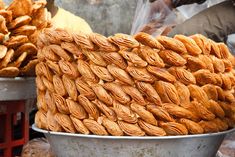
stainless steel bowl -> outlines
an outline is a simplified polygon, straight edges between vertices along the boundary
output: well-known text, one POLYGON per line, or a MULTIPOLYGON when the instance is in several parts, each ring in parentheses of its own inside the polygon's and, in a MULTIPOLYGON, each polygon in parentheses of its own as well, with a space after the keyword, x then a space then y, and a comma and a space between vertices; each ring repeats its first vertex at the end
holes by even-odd
POLYGON ((215 157, 216 153, 220 146, 224 138, 227 134, 235 131, 235 129, 217 133, 195 135, 181 136, 173 136, 155 137, 151 136, 141 137, 119 136, 102 136, 92 135, 74 134, 58 132, 52 132, 40 129, 33 125, 34 130, 45 134, 53 150, 58 157, 215 157))

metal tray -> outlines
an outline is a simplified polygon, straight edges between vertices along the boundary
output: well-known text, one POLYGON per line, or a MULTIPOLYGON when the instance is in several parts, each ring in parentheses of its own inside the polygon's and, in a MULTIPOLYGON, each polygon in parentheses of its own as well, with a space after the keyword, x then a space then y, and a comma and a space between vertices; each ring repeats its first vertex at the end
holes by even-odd
POLYGON ((216 153, 218 150, 224 138, 227 134, 235 131, 235 128, 227 131, 217 133, 205 134, 194 135, 180 136, 166 136, 160 137, 148 136, 142 137, 120 136, 100 136, 94 135, 74 134, 59 132, 53 132, 40 129, 33 125, 33 129, 39 132, 44 133, 48 140, 51 145, 52 149, 58 157, 215 157, 216 153))
POLYGON ((20 100, 24 100, 29 99, 36 98, 36 92, 35 79, 34 77, 22 78, 24 77, 6 78, 1 78, 0 76, 0 101, 20 100))

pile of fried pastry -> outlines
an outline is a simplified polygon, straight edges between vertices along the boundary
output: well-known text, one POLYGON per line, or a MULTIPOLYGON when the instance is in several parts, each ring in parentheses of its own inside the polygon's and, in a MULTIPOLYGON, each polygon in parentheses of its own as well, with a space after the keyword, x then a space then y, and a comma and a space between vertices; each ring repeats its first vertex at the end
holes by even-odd
POLYGON ((36 44, 38 35, 43 28, 50 27, 50 14, 45 7, 46 3, 46 0, 33 1, 31 0, 13 0, 11 4, 6 8, 3 3, 1 3, 0 10, 0 77, 11 77, 20 76, 30 76, 35 75, 35 66, 38 62, 37 57, 37 49, 36 44))
POLYGON ((39 63, 36 67, 37 102, 38 110, 35 119, 36 126, 43 129, 58 132, 121 136, 156 136, 198 134, 224 131, 233 127, 235 120, 235 95, 234 91, 235 83, 234 58, 224 43, 217 43, 199 34, 189 36, 177 35, 173 38, 162 36, 155 38, 145 33, 140 32, 134 36, 119 33, 108 38, 96 33, 86 34, 82 33, 71 34, 61 29, 46 29, 39 36, 37 44, 39 50, 38 55, 39 63))

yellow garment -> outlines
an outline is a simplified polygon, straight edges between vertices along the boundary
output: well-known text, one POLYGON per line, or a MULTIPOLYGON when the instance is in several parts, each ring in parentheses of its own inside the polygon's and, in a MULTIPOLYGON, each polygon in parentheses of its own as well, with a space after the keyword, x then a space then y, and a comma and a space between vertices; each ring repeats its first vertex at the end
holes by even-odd
POLYGON ((92 31, 90 27, 87 22, 83 19, 77 16, 76 16, 68 11, 65 10, 61 8, 59 8, 57 13, 56 14, 52 19, 52 23, 54 27, 58 28, 62 28, 67 30, 71 32, 77 32, 81 31, 85 33, 91 33, 92 31))

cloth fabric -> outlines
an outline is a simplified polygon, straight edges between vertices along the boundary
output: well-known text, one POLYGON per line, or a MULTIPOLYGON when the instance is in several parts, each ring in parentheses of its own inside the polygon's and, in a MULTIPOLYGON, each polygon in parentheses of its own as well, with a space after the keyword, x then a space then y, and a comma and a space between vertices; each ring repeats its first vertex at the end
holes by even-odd
POLYGON ((54 27, 58 28, 62 28, 68 30, 68 31, 77 32, 81 31, 85 33, 91 33, 92 31, 90 27, 87 22, 83 19, 61 8, 58 8, 58 12, 56 14, 52 19, 52 23, 54 27))
POLYGON ((203 11, 182 23, 182 24, 177 25, 169 34, 169 36, 174 36, 175 34, 179 34, 190 35, 198 33, 202 34, 218 42, 221 41, 225 41, 227 36, 227 35, 235 33, 235 6, 234 6, 232 1, 225 1, 221 3, 220 3, 209 8, 203 11))

